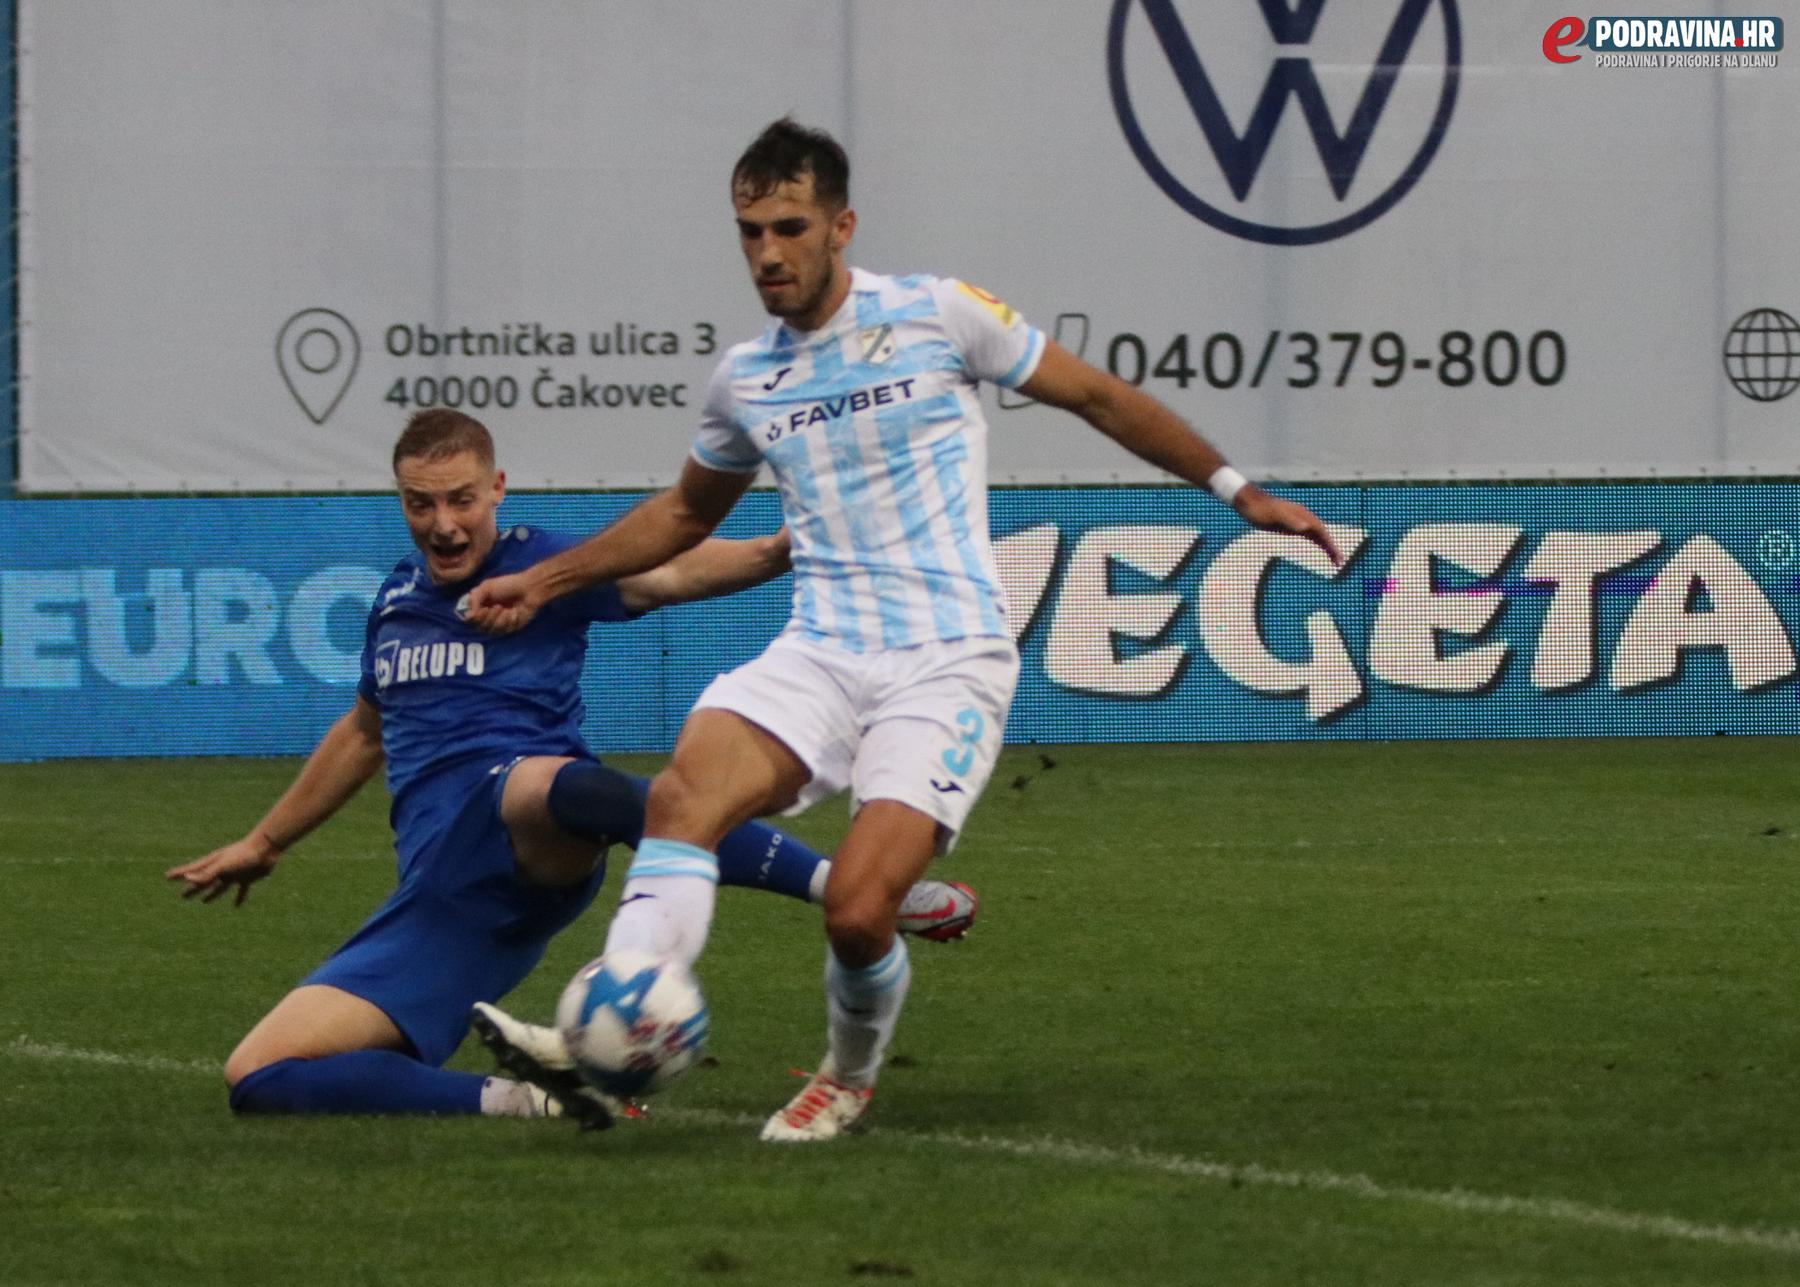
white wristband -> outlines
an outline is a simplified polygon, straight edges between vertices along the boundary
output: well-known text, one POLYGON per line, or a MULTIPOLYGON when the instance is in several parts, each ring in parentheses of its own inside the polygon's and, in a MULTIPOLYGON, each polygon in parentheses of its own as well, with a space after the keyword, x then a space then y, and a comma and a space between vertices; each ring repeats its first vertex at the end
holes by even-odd
POLYGON ((1209 476, 1207 485, 1213 494, 1222 502, 1228 505, 1232 504, 1236 496, 1248 483, 1248 479, 1240 472, 1228 465, 1223 465, 1209 476))

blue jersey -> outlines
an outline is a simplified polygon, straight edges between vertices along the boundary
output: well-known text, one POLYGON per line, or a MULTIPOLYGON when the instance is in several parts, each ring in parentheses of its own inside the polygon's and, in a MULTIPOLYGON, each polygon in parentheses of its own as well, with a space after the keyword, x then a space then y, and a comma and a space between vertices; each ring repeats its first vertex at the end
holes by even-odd
POLYGON ((458 602, 482 579, 517 572, 578 543, 578 538, 524 526, 503 529, 487 559, 467 581, 441 586, 430 581, 423 556, 416 552, 401 560, 383 584, 368 617, 358 694, 380 711, 393 828, 403 867, 418 847, 449 823, 479 779, 496 765, 522 755, 589 756, 579 732, 584 712, 579 686, 590 623, 630 620, 615 585, 605 584, 551 601, 520 633, 502 636, 485 633, 458 616, 458 602))

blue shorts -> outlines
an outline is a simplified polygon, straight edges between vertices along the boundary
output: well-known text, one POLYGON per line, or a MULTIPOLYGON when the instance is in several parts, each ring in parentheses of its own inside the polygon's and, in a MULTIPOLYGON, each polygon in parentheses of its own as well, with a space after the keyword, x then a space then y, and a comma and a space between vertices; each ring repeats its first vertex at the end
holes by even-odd
POLYGON ((422 1061, 435 1066, 446 1062, 466 1033, 471 1008, 476 1001, 497 1001, 521 982, 540 961, 552 936, 573 922, 593 901, 605 876, 603 863, 584 884, 559 891, 529 885, 517 873, 510 838, 500 816, 501 797, 511 765, 494 770, 476 787, 445 830, 418 850, 395 891, 344 945, 301 982, 333 986, 374 1003, 394 1021, 422 1061))

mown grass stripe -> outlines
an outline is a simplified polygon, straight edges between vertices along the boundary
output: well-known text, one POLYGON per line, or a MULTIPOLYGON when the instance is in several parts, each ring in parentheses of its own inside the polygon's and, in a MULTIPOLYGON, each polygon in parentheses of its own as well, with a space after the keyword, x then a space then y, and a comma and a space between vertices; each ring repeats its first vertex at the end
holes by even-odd
MULTIPOLYGON (((1373 1201, 1418 1205, 1457 1213, 1544 1221, 1642 1237, 1659 1238, 1800 1255, 1800 1230, 1759 1228, 1703 1223, 1674 1216, 1630 1212, 1563 1199, 1510 1196, 1459 1189, 1437 1190, 1385 1184, 1368 1176, 1324 1171, 1293 1171, 1127 1148, 1112 1148, 1051 1137, 1020 1139, 952 1132, 916 1132, 883 1128, 879 1137, 913 1147, 947 1149, 1105 1169, 1151 1172, 1212 1183, 1339 1194, 1373 1201)), ((19 1058, 82 1063, 141 1071, 219 1076, 219 1063, 110 1052, 35 1041, 22 1033, 0 1048, 0 1052, 19 1058)), ((750 1129, 761 1125, 761 1117, 701 1109, 663 1109, 657 1115, 679 1122, 750 1129)))

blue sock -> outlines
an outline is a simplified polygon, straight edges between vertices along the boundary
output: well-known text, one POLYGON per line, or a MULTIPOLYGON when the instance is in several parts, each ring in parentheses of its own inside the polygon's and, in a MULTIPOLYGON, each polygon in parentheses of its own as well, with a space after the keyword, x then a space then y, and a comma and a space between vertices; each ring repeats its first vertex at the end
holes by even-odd
MULTIPOLYGON (((578 760, 566 764, 555 774, 547 796, 547 808, 558 827, 599 844, 620 843, 636 849, 641 841, 649 782, 595 762, 578 760)), ((720 884, 766 890, 809 902, 816 870, 827 859, 795 839, 761 822, 751 821, 731 831, 722 841, 717 852, 720 884)))
POLYGON ((717 849, 719 884, 764 889, 809 902, 815 872, 828 860, 796 839, 762 822, 752 821, 739 826, 725 836, 717 849))
POLYGON ((286 1114, 479 1114, 485 1076, 433 1067, 393 1050, 362 1050, 316 1059, 285 1059, 260 1069, 239 1081, 230 1091, 230 1106, 237 1113, 286 1114))
POLYGON ((603 846, 618 843, 636 849, 642 838, 648 781, 624 774, 595 761, 573 760, 556 771, 545 800, 552 820, 567 832, 603 846))

